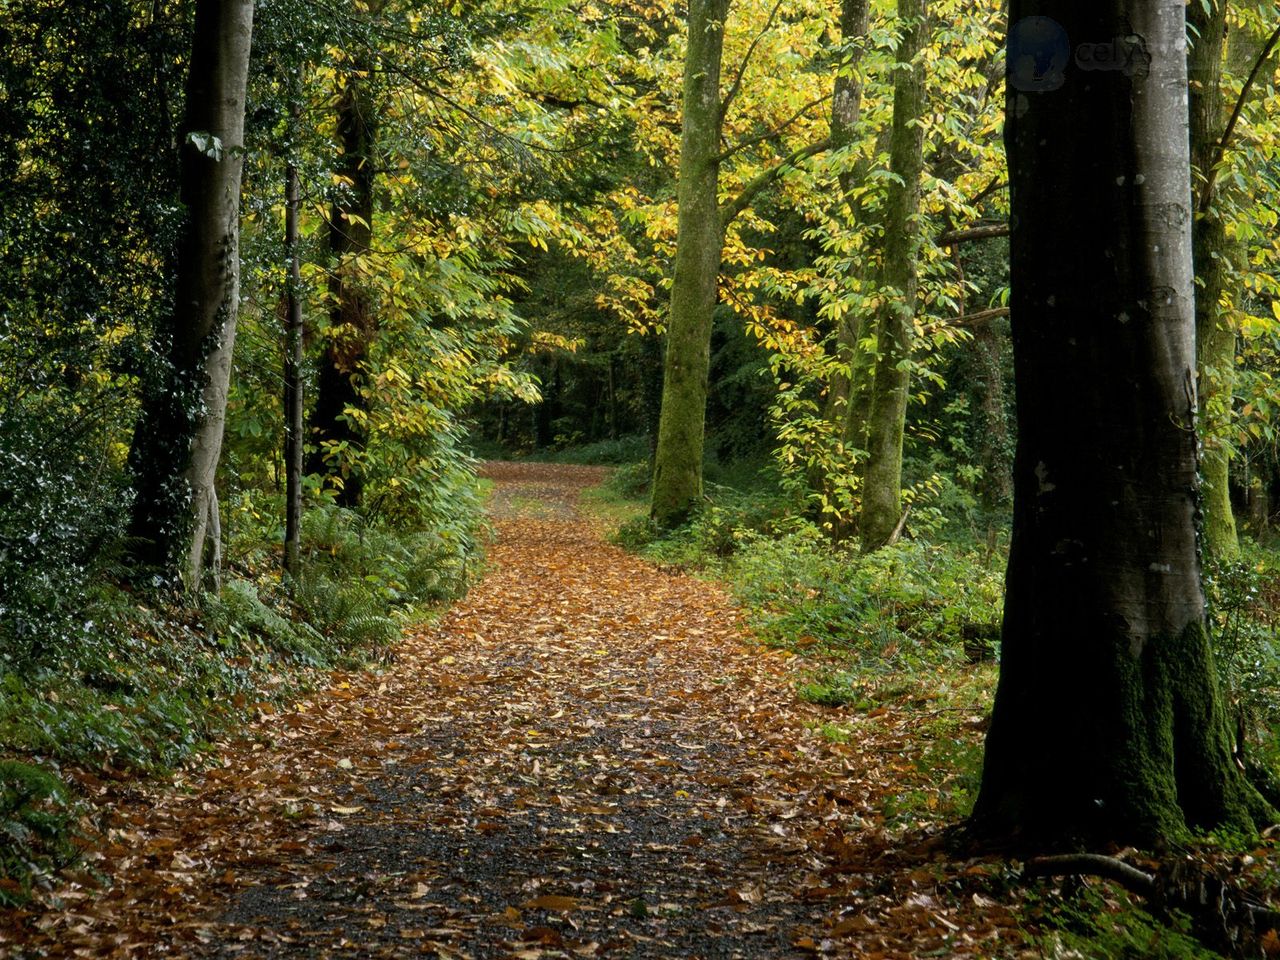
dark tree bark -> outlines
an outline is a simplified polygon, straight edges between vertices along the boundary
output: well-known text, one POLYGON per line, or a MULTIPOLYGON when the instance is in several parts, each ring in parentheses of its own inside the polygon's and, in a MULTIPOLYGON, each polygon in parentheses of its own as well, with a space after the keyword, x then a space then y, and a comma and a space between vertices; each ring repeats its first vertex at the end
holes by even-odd
POLYGON ((334 262, 329 281, 331 308, 325 350, 319 369, 316 398, 310 426, 313 449, 307 471, 327 477, 338 487, 338 503, 349 508, 360 505, 364 482, 357 461, 364 439, 356 418, 368 405, 359 381, 376 332, 376 320, 360 275, 359 260, 371 251, 375 185, 376 107, 369 87, 370 65, 367 57, 359 59, 344 79, 337 106, 338 120, 337 131, 341 152, 338 170, 346 185, 330 214, 329 247, 334 262))
POLYGON ((661 410, 655 459, 651 517, 661 527, 672 527, 684 520, 702 493, 703 450, 712 325, 717 299, 724 233, 718 201, 720 139, 723 117, 720 92, 725 22, 731 0, 690 0, 688 16, 688 47, 684 72, 682 133, 678 189, 678 234, 670 301, 661 410))
POLYGON ((196 5, 194 38, 181 135, 181 200, 187 211, 177 253, 174 314, 158 348, 168 353, 169 368, 164 384, 146 397, 129 456, 136 489, 131 526, 135 563, 193 591, 202 588, 208 564, 216 582, 220 560, 220 528, 215 482, 222 442, 239 303, 239 212, 245 103, 254 10, 253 0, 202 0, 196 5))
POLYGON ((895 74, 893 115, 890 151, 890 172, 894 175, 886 200, 881 275, 889 292, 878 314, 876 326, 876 354, 867 427, 867 462, 863 485, 859 532, 864 553, 887 545, 900 529, 903 440, 910 376, 909 370, 918 292, 917 263, 919 247, 918 219, 923 158, 923 132, 919 121, 924 109, 923 65, 915 62, 924 45, 928 30, 927 0, 898 0, 898 14, 904 25, 902 41, 897 53, 900 65, 895 74))
POLYGON ((1014 481, 1015 513, 1004 619, 1001 673, 973 825, 988 836, 1037 844, 1152 842, 1182 834, 1187 826, 1248 828, 1267 810, 1235 764, 1207 636, 1197 546, 1198 505, 1191 190, 1188 159, 1184 6, 1181 0, 1117 0, 1089 4, 1016 0, 1011 4, 1010 77, 1006 138, 1012 195, 1011 280, 1018 437, 1014 481), (1098 42, 1127 53, 1128 70, 1084 70, 1065 53, 1098 42))

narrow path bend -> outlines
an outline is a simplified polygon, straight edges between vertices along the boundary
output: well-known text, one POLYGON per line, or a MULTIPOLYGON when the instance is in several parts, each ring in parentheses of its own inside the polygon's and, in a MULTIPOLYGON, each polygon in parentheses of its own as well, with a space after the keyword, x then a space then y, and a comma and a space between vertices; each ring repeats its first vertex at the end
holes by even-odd
POLYGON ((43 918, 38 955, 92 956, 570 958, 773 958, 824 955, 867 957, 1001 955, 1011 920, 991 903, 975 917, 961 871, 924 842, 900 850, 876 827, 877 783, 891 782, 901 757, 875 718, 862 719, 869 738, 859 745, 831 744, 810 730, 821 715, 795 700, 784 657, 752 646, 725 595, 706 582, 660 570, 602 542, 600 528, 575 510, 577 493, 602 477, 591 468, 494 464, 497 539, 484 581, 436 624, 407 637, 386 673, 339 675, 333 687, 281 714, 264 711, 250 738, 229 747, 223 767, 192 779, 187 793, 136 797, 106 853, 105 868, 122 879, 104 899, 71 900, 69 910, 43 918))

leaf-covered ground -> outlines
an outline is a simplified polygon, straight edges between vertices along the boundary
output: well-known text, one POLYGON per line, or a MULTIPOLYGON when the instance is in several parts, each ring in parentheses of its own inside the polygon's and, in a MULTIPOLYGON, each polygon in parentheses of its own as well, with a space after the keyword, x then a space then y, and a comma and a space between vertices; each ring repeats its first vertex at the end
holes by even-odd
POLYGON ((72 882, 51 902, 7 915, 0 926, 0 954, 17 956, 398 957, 550 958, 571 957, 759 958, 825 955, 865 957, 1018 956, 1023 938, 1010 912, 992 897, 994 864, 956 861, 927 829, 889 829, 883 803, 913 780, 927 790, 908 718, 886 708, 842 716, 849 743, 832 742, 816 730, 832 713, 796 700, 791 659, 753 643, 723 592, 707 582, 658 569, 603 542, 600 526, 576 510, 577 496, 602 478, 595 468, 492 464, 497 535, 484 582, 437 623, 407 635, 385 672, 334 675, 332 687, 279 712, 263 705, 247 736, 225 747, 220 766, 162 787, 84 782, 113 796, 117 819, 95 867, 116 882, 105 894, 72 882))

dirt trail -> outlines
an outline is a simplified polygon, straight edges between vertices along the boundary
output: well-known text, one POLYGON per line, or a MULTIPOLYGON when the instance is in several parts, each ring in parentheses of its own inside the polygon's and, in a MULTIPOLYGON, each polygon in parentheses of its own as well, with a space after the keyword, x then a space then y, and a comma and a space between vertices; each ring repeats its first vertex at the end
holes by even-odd
POLYGON ((965 887, 965 871, 922 842, 892 844, 877 824, 875 783, 890 781, 901 756, 879 719, 865 718, 866 743, 830 744, 810 729, 824 714, 795 700, 785 657, 752 646, 725 595, 707 582, 661 571, 602 542, 599 527, 575 510, 577 494, 602 476, 590 468, 494 464, 496 540, 485 580, 437 623, 407 636, 385 673, 336 675, 333 687, 279 714, 265 710, 248 738, 228 746, 223 766, 192 778, 185 791, 133 796, 101 866, 120 880, 104 898, 69 889, 61 910, 27 917, 25 931, 0 933, 0 954, 42 956, 377 957, 561 958, 570 957, 763 958, 827 955, 867 957, 995 955, 1008 946, 1009 916, 965 887))

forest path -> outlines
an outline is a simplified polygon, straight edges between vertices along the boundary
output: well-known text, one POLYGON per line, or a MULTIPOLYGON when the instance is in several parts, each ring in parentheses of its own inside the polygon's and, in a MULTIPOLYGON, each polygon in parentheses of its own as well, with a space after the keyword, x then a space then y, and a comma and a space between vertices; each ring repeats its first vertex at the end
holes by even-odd
POLYGON ((408 634, 385 673, 339 675, 332 686, 278 714, 266 708, 248 737, 228 746, 222 766, 193 777, 186 792, 141 797, 125 812, 104 866, 119 882, 104 898, 72 899, 66 912, 44 918, 39 956, 96 956, 566 958, 582 957, 765 958, 828 955, 868 957, 991 955, 1012 921, 1003 910, 970 898, 963 872, 922 835, 907 843, 884 832, 876 808, 904 759, 885 718, 845 716, 867 734, 858 744, 829 743, 810 728, 830 714, 796 701, 785 656, 753 647, 729 600, 714 584, 659 569, 603 542, 599 525, 577 511, 578 493, 603 479, 595 468, 493 463, 496 541, 484 580, 436 623, 408 634))

